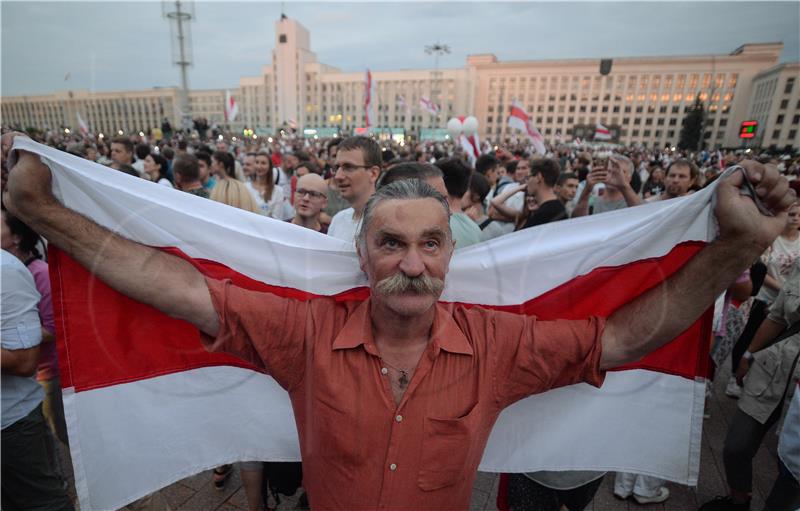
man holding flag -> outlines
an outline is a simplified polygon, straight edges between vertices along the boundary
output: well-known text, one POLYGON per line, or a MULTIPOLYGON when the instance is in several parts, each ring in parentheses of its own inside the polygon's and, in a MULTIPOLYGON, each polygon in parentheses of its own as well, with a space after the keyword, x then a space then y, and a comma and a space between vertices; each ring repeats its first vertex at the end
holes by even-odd
MULTIPOLYGON (((51 171, 35 154, 17 149, 10 172, 5 203, 9 210, 119 293, 195 325, 208 349, 226 351, 267 372, 289 393, 298 427, 308 493, 312 509, 467 509, 475 473, 494 422, 503 409, 529 395, 583 381, 599 387, 607 370, 636 360, 680 335, 755 260, 783 229, 794 194, 775 168, 748 161, 739 171, 721 179, 715 191, 719 235, 661 284, 634 298, 607 317, 547 321, 485 308, 438 304, 453 253, 447 201, 429 186, 413 179, 383 187, 366 203, 356 245, 359 263, 369 282, 370 296, 361 303, 322 297, 301 300, 285 294, 257 291, 205 276, 191 263, 178 256, 128 240, 63 205, 53 196, 51 171), (739 192, 748 178, 770 215, 760 213, 753 200, 739 192)), ((2 140, 4 164, 16 135, 8 133, 2 140)))

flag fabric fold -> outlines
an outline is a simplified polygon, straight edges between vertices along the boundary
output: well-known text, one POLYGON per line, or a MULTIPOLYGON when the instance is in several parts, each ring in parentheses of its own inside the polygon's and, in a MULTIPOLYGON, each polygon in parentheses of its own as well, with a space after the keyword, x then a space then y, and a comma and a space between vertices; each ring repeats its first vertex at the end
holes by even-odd
POLYGON ((546 151, 543 137, 539 131, 533 124, 522 103, 515 99, 512 103, 508 119, 508 126, 515 129, 522 131, 527 135, 537 153, 544 155, 546 151))
POLYGON ((225 117, 226 121, 230 123, 234 121, 238 113, 238 105, 234 98, 231 94, 230 91, 226 90, 225 99, 225 117))
POLYGON ((80 133, 84 135, 88 135, 89 131, 88 125, 87 124, 81 115, 80 112, 76 112, 77 120, 80 133))
POLYGON ((611 140, 611 135, 609 129, 603 125, 597 122, 594 136, 594 140, 611 140))
MULTIPOLYGON (((299 460, 298 440, 288 396, 268 375, 231 356, 204 352, 195 328, 113 291, 62 252, 52 248, 50 264, 57 321, 59 360, 76 486, 82 509, 114 509, 168 484, 220 464, 244 460, 299 460)), ((692 486, 697 483, 710 325, 709 311, 675 340, 636 363, 610 371, 600 390, 581 383, 527 398, 504 410, 492 431, 480 470, 513 472, 542 470, 624 470, 657 476, 692 486)), ((711 186, 688 197, 540 226, 456 251, 441 300, 535 315, 545 319, 605 316, 674 273, 715 236, 711 186)), ((208 276, 232 279, 235 285, 301 299, 335 295, 339 300, 363 300, 369 292, 351 243, 134 178, 20 137, 13 147, 38 153, 53 172, 53 192, 62 203, 123 236, 185 258, 208 276)))
POLYGON ((369 128, 376 125, 375 107, 376 95, 376 87, 369 69, 367 69, 365 74, 364 95, 365 128, 369 128))
POLYGON ((432 115, 438 115, 440 108, 436 103, 427 96, 422 96, 419 101, 420 107, 425 111, 426 111, 432 115))

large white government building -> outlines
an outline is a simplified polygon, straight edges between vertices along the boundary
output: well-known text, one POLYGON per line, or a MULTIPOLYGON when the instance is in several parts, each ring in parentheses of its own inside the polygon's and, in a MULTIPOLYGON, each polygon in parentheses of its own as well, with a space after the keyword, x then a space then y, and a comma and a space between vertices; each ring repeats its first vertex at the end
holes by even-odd
MULTIPOLYGON (((521 101, 537 127, 550 142, 571 140, 577 136, 591 138, 596 122, 608 126, 621 144, 676 145, 684 116, 699 94, 707 113, 703 137, 709 147, 737 147, 745 144, 766 147, 797 147, 797 135, 800 128, 800 63, 779 63, 782 43, 745 44, 725 55, 613 58, 603 64, 600 59, 570 59, 527 61, 499 61, 493 54, 469 55, 464 67, 453 69, 424 69, 371 72, 378 96, 372 130, 384 135, 426 137, 443 135, 447 119, 458 115, 475 115, 480 123, 479 135, 494 142, 520 135, 506 125, 511 101, 521 101), (754 139, 745 141, 738 137, 743 121, 758 121, 754 139), (436 116, 418 106, 424 96, 442 107, 436 116)), ((285 17, 277 21, 271 63, 264 66, 258 76, 240 78, 239 87, 230 89, 240 111, 232 124, 224 121, 225 89, 189 91, 189 114, 237 131, 250 129, 263 136, 291 126, 310 137, 362 131, 364 124, 365 71, 345 72, 318 61, 311 49, 310 33, 298 22, 285 17)), ((144 131, 158 127, 166 116, 174 126, 180 125, 178 88, 157 88, 143 91, 91 92, 84 90, 64 91, 42 96, 2 97, 2 124, 41 129, 76 128, 79 114, 93 131, 111 134, 144 131)))

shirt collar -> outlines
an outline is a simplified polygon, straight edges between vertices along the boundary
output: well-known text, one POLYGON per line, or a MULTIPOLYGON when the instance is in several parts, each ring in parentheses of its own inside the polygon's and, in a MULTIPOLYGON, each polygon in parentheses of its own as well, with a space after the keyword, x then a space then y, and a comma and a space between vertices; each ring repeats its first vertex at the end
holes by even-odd
MULTIPOLYGON (((455 354, 474 355, 473 349, 463 332, 456 323, 452 314, 452 305, 437 303, 431 337, 431 341, 437 355, 439 349, 455 354)), ((368 352, 377 356, 369 313, 370 307, 370 299, 366 299, 355 308, 347 319, 343 327, 333 341, 333 350, 350 349, 363 345, 368 352)))

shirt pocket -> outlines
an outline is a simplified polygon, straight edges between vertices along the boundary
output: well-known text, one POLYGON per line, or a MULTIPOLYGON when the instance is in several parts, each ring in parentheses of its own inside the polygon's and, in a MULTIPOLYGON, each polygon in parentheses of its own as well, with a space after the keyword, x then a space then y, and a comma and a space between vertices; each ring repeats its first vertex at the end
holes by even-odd
POLYGON ((418 487, 424 491, 431 491, 450 486, 459 482, 465 474, 466 464, 472 449, 472 441, 476 434, 477 406, 473 405, 469 412, 462 417, 451 419, 425 417, 422 444, 422 452, 418 477, 418 487))
POLYGON ((766 393, 779 372, 781 361, 779 355, 772 350, 766 350, 755 356, 744 382, 744 392, 753 397, 759 397, 766 393))

